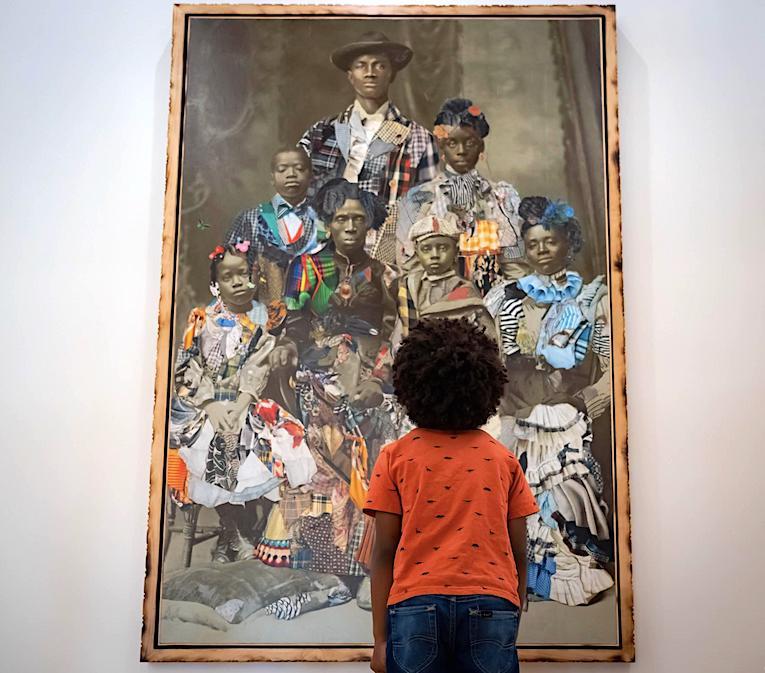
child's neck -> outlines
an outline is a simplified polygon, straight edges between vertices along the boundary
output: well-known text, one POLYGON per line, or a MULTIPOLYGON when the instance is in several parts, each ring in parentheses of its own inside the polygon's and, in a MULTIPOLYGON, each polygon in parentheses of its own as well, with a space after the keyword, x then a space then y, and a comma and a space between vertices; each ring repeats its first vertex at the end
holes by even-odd
POLYGON ((236 314, 247 314, 253 307, 253 301, 250 301, 245 304, 241 305, 235 305, 231 303, 221 301, 224 309, 231 313, 236 314))
POLYGON ((291 206, 295 207, 299 205, 304 201, 306 197, 305 193, 299 196, 294 197, 290 197, 277 192, 278 195, 291 206))

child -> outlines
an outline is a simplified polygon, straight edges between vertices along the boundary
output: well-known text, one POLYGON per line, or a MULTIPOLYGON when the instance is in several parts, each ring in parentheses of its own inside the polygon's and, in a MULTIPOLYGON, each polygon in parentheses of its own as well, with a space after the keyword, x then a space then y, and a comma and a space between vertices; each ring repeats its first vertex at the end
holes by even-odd
POLYGON ((494 322, 484 305, 481 295, 472 283, 458 275, 455 267, 461 230, 455 214, 448 212, 444 216, 427 215, 414 224, 409 233, 419 262, 399 286, 399 313, 401 320, 402 335, 406 336, 411 328, 421 319, 443 317, 453 318, 464 317, 474 323, 485 325, 488 334, 494 338, 496 334, 494 322))
POLYGON ((257 270, 260 298, 265 304, 281 299, 284 289, 285 273, 290 262, 299 255, 310 252, 327 237, 325 229, 306 197, 312 177, 311 162, 302 148, 282 148, 273 155, 271 165, 271 181, 277 192, 271 199, 241 213, 235 220, 226 236, 226 243, 232 244, 243 239, 253 241, 248 256, 249 261, 257 270))
POLYGON ((517 458, 480 428, 496 410, 507 378, 494 341, 465 319, 423 321, 413 328, 396 355, 392 377, 397 396, 417 428, 383 449, 373 470, 364 512, 375 516, 375 543, 371 568, 374 640, 372 671, 435 673, 486 671, 518 671, 515 642, 526 583, 526 517, 539 511, 517 458))
POLYGON ((279 485, 284 475, 265 465, 256 449, 242 442, 242 431, 251 412, 251 405, 259 400, 266 385, 270 369, 269 359, 277 340, 268 330, 274 327, 275 318, 264 304, 257 300, 248 260, 249 240, 233 245, 217 246, 210 255, 210 288, 214 298, 209 306, 192 309, 175 369, 176 394, 171 421, 172 433, 178 438, 179 454, 188 472, 188 499, 197 504, 217 508, 222 528, 212 560, 221 562, 252 557, 258 533, 251 528, 264 525, 270 503, 263 502, 265 513, 259 515, 260 522, 250 520, 258 508, 244 505, 265 496, 272 501, 279 499, 279 485))

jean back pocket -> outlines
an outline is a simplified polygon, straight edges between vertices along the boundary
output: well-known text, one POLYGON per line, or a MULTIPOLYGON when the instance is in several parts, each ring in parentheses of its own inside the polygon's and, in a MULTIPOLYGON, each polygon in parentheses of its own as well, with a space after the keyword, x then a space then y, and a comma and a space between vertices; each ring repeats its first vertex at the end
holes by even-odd
POLYGON ((518 664, 516 646, 516 640, 520 613, 516 610, 502 610, 471 608, 469 612, 469 620, 471 655, 475 664, 482 673, 509 673, 517 670, 518 664))
POLYGON ((393 658, 402 671, 406 673, 418 673, 430 665, 436 659, 438 647, 436 605, 414 605, 413 606, 393 607, 389 609, 390 631, 393 658))

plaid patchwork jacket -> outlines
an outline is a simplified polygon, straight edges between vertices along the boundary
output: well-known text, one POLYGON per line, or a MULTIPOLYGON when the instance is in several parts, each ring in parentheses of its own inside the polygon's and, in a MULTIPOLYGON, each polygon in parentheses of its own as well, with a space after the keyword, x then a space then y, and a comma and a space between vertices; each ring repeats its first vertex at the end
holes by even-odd
MULTIPOLYGON (((403 116, 399 110, 391 103, 386 114, 386 118, 369 146, 366 159, 358 177, 359 188, 378 194, 390 206, 412 187, 435 177, 438 171, 438 151, 435 139, 425 128, 403 116)), ((353 108, 353 104, 339 115, 319 120, 305 132, 298 144, 310 155, 314 177, 310 195, 314 195, 323 184, 334 177, 342 177, 349 156, 351 141, 350 119, 353 108)))

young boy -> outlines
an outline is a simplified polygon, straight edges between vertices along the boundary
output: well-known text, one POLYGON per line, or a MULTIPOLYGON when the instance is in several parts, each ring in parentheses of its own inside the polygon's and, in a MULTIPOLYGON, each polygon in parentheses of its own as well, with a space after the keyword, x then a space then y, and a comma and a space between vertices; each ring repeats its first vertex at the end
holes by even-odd
POLYGON ((301 148, 282 148, 273 155, 271 163, 271 181, 277 192, 273 197, 254 208, 243 211, 234 221, 225 238, 225 244, 234 244, 245 239, 252 242, 249 257, 250 264, 254 266, 258 275, 259 295, 265 304, 282 299, 286 269, 293 258, 312 250, 327 238, 326 230, 306 198, 312 175, 311 164, 308 156, 301 148))
POLYGON ((496 339, 496 331, 493 319, 486 308, 480 294, 471 281, 462 278, 456 271, 459 240, 462 232, 456 216, 451 211, 442 216, 427 215, 416 222, 410 230, 409 235, 414 245, 417 263, 399 286, 399 310, 403 337, 420 319, 433 318, 452 318, 465 317, 474 323, 484 325, 489 336, 496 339))
POLYGON ((509 450, 479 429, 496 410, 507 378, 494 341, 485 335, 481 328, 464 320, 425 320, 416 325, 401 345, 394 364, 393 380, 396 394, 417 428, 382 449, 373 471, 364 511, 375 517, 375 543, 371 567, 374 641, 373 672, 463 673, 494 671, 518 672, 515 642, 523 599, 526 592, 526 517, 539 511, 519 463, 509 450))

